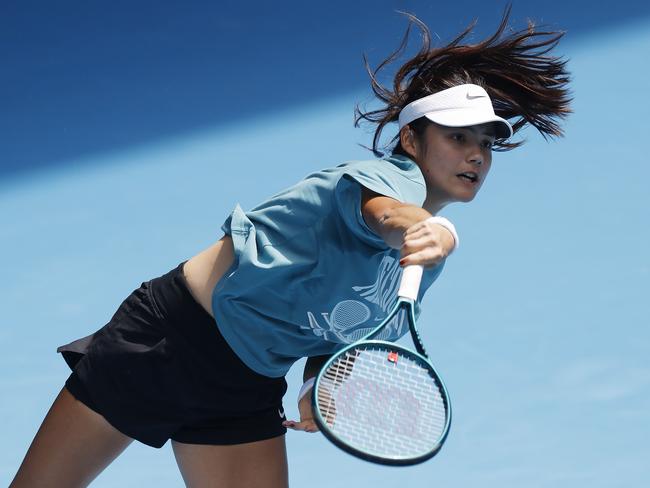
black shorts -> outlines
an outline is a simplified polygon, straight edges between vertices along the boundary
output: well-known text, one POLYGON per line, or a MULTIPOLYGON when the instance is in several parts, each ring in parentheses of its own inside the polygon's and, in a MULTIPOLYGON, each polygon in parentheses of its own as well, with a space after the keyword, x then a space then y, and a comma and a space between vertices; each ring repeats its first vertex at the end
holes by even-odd
POLYGON ((144 283, 124 300, 108 324, 93 334, 57 348, 73 371, 65 384, 74 397, 101 415, 121 432, 148 445, 160 448, 170 438, 180 442, 198 444, 231 445, 267 439, 285 434, 282 400, 288 386, 283 378, 272 378, 260 375, 243 364, 220 334, 214 320, 191 295, 182 272, 183 262, 177 268, 162 276, 144 283))

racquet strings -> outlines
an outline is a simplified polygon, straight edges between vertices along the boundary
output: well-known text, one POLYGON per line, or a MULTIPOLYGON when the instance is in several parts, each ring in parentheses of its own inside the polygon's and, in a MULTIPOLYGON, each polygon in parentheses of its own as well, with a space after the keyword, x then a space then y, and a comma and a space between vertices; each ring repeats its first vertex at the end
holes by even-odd
POLYGON ((351 447, 371 455, 392 459, 413 458, 429 453, 442 438, 447 420, 447 408, 442 388, 426 366, 401 350, 391 348, 387 345, 363 344, 336 358, 322 375, 316 395, 319 410, 331 433, 351 447))

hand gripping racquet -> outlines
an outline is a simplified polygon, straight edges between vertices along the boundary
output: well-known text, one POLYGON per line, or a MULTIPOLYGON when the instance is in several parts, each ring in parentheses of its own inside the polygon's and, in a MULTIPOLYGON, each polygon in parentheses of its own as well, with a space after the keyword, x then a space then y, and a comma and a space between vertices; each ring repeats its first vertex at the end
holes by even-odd
POLYGON ((349 453, 368 461, 389 465, 410 465, 420 463, 432 457, 439 451, 447 436, 451 419, 451 408, 446 388, 428 358, 416 327, 414 306, 418 293, 423 270, 422 266, 406 266, 403 271, 396 304, 382 323, 364 337, 335 354, 323 367, 317 377, 312 395, 312 403, 315 420, 323 434, 336 445, 349 453), (417 352, 387 341, 373 340, 392 320, 402 320, 405 313, 417 352))

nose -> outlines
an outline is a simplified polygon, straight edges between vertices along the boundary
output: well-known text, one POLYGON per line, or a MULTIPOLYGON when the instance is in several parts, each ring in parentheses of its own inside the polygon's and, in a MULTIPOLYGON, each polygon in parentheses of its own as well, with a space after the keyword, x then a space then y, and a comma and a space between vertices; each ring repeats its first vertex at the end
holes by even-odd
POLYGON ((469 163, 475 165, 480 166, 483 164, 483 160, 482 156, 478 155, 473 155, 475 156, 472 156, 468 159, 469 163))
POLYGON ((473 146, 469 152, 467 160, 470 164, 480 166, 483 164, 484 160, 483 154, 479 146, 473 146))

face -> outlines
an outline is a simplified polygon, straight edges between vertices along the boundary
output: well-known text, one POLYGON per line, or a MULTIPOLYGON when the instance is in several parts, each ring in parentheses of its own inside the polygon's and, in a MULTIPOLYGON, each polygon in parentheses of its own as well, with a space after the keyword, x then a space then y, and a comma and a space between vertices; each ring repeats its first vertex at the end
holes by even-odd
POLYGON ((406 127, 402 129, 401 138, 403 148, 414 157, 424 176, 427 186, 427 198, 424 207, 433 214, 449 203, 458 202, 469 202, 476 196, 488 173, 492 162, 492 149, 495 139, 494 123, 463 127, 447 127, 432 123, 427 126, 422 138, 418 137, 406 127))

